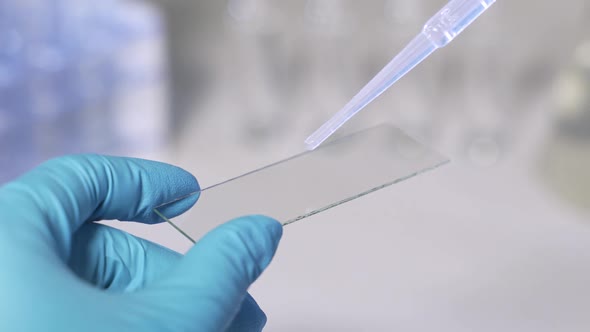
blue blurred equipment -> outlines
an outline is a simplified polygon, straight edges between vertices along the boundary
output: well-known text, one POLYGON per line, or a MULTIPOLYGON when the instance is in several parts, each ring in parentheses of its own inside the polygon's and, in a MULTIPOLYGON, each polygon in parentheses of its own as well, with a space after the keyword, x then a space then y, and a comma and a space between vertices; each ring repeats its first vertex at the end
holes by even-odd
POLYGON ((165 83, 162 22, 157 11, 141 1, 39 0, 13 1, 0 0, 0 183, 7 181, 49 158, 65 154, 83 152, 129 154, 153 150, 164 138, 166 126, 165 83))
MULTIPOLYGON (((259 331, 267 319, 256 303, 247 293, 249 287, 271 261, 282 234, 282 227, 278 222, 264 217, 245 217, 225 224, 208 234, 184 257, 157 245, 115 229, 93 222, 114 219, 152 224, 161 220, 153 211, 153 207, 198 190, 199 186, 193 175, 173 166, 144 160, 106 157, 95 155, 82 155, 51 160, 0 189, 0 261, 2 265, 0 276, 0 331, 225 331, 259 331)), ((198 198, 192 197, 167 207, 167 214, 178 215, 190 208, 198 198)))

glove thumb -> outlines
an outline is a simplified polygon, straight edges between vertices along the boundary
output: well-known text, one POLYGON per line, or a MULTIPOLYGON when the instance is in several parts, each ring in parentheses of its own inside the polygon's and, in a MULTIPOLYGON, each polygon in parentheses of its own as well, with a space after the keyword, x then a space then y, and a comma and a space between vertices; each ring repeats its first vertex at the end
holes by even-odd
POLYGON ((134 305, 134 310, 141 306, 145 324, 141 330, 202 331, 223 331, 228 328, 239 311, 251 284, 257 279, 270 263, 277 249, 283 230, 281 225, 275 220, 260 216, 252 216, 237 219, 220 226, 201 239, 180 261, 167 277, 151 287, 135 294, 140 302, 134 305), (157 317, 163 319, 149 319, 157 317))

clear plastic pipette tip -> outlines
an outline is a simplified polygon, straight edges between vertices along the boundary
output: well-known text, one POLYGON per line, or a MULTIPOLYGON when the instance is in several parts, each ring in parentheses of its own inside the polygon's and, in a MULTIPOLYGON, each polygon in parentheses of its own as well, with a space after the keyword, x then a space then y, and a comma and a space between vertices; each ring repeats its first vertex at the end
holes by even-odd
POLYGON ((448 44, 469 25, 474 21, 497 0, 452 0, 425 24, 422 31, 346 105, 335 115, 305 140, 305 146, 307 150, 314 150, 327 139, 350 119, 431 54, 437 49, 448 44))

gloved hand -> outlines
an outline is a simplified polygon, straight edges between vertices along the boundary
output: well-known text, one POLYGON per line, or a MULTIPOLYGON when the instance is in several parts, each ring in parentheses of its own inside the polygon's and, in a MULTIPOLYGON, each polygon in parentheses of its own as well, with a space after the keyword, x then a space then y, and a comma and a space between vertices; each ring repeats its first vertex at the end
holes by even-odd
MULTIPOLYGON (((0 189, 0 331, 257 331, 263 328, 267 318, 246 291, 271 261, 282 235, 282 227, 277 221, 259 216, 241 218, 221 226, 207 235, 184 257, 155 244, 93 221, 117 219, 151 224, 162 221, 151 210, 156 206, 200 189, 192 175, 176 167, 144 160, 87 155, 60 158, 50 161, 0 189)), ((189 198, 166 208, 166 215, 175 216, 181 214, 193 205, 198 198, 189 198)))

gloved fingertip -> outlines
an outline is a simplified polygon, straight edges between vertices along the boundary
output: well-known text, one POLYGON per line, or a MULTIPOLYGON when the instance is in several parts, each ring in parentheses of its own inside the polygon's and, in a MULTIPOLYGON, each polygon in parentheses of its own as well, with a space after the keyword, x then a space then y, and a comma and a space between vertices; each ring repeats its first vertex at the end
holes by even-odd
MULTIPOLYGON (((165 217, 169 219, 174 218, 178 216, 191 209, 195 205, 198 200, 200 196, 200 191, 190 195, 167 204, 162 205, 156 208, 157 211, 165 217)), ((158 216, 156 222, 160 222, 164 220, 158 220, 162 217, 158 216)))
POLYGON ((266 224, 267 229, 270 231, 272 237, 275 242, 275 246, 278 246, 283 234, 283 225, 278 221, 269 217, 263 216, 256 216, 256 218, 263 220, 266 224))
POLYGON ((176 184, 180 191, 176 194, 186 195, 200 191, 201 189, 200 185, 196 177, 191 173, 184 169, 177 166, 172 166, 173 169, 175 169, 176 177, 176 184))
MULTIPOLYGON (((227 229, 233 229, 241 234, 240 238, 245 241, 245 245, 249 247, 249 250, 243 250, 243 252, 249 252, 254 254, 252 258, 254 259, 259 267, 258 274, 265 270, 272 260, 277 249, 283 233, 282 225, 276 220, 266 216, 260 215, 243 216, 226 224, 227 229)), ((258 277, 259 276, 255 276, 252 281, 258 277)))
POLYGON ((221 275, 223 279, 225 283, 231 281, 240 285, 242 291, 246 291, 248 286, 255 281, 271 262, 278 247, 282 232, 282 227, 276 220, 262 216, 246 216, 233 220, 218 227, 207 234, 200 240, 196 244, 187 254, 184 261, 184 275, 199 275, 198 284, 210 278, 211 283, 219 283, 221 275))
POLYGON ((134 163, 137 169, 141 169, 144 174, 148 174, 148 181, 142 181, 159 187, 154 190, 149 190, 152 188, 144 188, 148 193, 143 197, 145 209, 140 209, 143 215, 133 218, 149 224, 160 223, 164 221, 158 213, 154 213, 154 208, 167 219, 175 218, 192 208, 199 198, 201 189, 198 181, 194 175, 187 171, 179 167, 162 163, 135 159, 134 163), (156 193, 155 195, 149 193, 156 193))
POLYGON ((257 233, 263 234, 269 238, 272 246, 273 246, 272 250, 275 251, 282 237, 283 233, 283 227, 281 223, 274 219, 270 217, 262 215, 252 215, 248 216, 245 216, 234 220, 229 222, 245 228, 254 228, 257 233))

